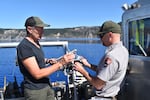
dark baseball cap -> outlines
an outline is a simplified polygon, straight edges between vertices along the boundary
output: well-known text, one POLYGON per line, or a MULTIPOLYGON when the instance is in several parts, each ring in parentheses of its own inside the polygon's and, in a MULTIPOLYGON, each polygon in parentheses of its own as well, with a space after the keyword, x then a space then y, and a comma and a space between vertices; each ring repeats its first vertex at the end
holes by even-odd
POLYGON ((50 25, 44 23, 40 18, 35 16, 30 16, 32 17, 27 18, 25 22, 25 27, 29 26, 33 26, 32 27, 34 26, 41 27, 49 27, 50 25))
POLYGON ((100 34, 104 34, 109 32, 121 34, 121 29, 120 25, 112 21, 105 21, 102 25, 99 32, 97 33, 100 34))

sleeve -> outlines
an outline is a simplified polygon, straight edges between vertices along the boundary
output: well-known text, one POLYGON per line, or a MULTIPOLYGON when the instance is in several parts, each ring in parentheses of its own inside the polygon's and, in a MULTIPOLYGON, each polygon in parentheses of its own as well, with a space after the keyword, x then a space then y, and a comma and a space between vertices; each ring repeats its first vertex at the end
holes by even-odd
POLYGON ((118 61, 112 57, 111 56, 107 56, 104 60, 103 62, 105 62, 100 66, 102 66, 101 70, 98 71, 97 77, 106 82, 112 79, 113 77, 116 73, 118 69, 119 65, 118 61))
POLYGON ((22 45, 18 47, 17 50, 17 54, 19 59, 23 59, 28 58, 34 56, 34 54, 32 48, 30 48, 30 47, 26 45, 22 45))

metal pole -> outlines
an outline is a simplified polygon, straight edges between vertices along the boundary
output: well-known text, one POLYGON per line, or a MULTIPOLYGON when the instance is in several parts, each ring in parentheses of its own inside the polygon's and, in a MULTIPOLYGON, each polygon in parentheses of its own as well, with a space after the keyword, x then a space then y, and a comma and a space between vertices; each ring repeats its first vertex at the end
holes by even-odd
POLYGON ((73 71, 73 80, 74 92, 74 100, 78 100, 78 99, 77 96, 78 98, 77 94, 77 90, 75 82, 76 78, 76 74, 74 69, 73 71))

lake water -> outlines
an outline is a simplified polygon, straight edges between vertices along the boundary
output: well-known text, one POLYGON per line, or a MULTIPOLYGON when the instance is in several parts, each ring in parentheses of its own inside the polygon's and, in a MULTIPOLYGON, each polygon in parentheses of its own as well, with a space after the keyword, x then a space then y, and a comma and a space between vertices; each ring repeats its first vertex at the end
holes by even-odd
MULTIPOLYGON (((0 87, 3 87, 3 82, 4 76, 6 76, 7 82, 7 83, 15 81, 14 80, 14 75, 16 78, 19 85, 21 83, 23 79, 22 74, 21 74, 18 66, 16 66, 16 48, 0 48, 0 87)), ((99 62, 99 61, 103 55, 106 48, 99 43, 69 43, 68 46, 70 50, 77 49, 77 53, 78 55, 82 55, 83 57, 87 58, 90 63, 94 64, 98 64, 99 62)), ((62 56, 64 53, 64 48, 62 47, 51 47, 45 46, 47 47, 43 47, 43 48, 45 55, 46 58, 50 58, 52 57, 56 58, 62 56)), ((59 81, 67 81, 67 76, 65 75, 63 70, 59 70, 61 71, 58 71, 49 76, 52 82, 59 81)), ((86 70, 90 71, 89 69, 86 70)))

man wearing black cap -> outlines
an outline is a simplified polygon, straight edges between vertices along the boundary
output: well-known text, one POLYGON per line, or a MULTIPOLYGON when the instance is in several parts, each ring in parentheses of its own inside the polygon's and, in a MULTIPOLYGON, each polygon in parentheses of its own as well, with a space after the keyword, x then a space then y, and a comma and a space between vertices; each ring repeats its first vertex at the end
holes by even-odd
POLYGON ((120 85, 125 75, 127 67, 128 61, 128 51, 123 45, 120 39, 121 37, 121 30, 120 25, 112 21, 107 21, 103 23, 99 33, 98 34, 103 44, 103 45, 107 47, 105 54, 101 60, 98 66, 93 65, 91 64, 84 58, 81 60, 84 66, 86 66, 90 68, 95 71, 96 71, 97 75, 96 76, 92 76, 86 71, 82 65, 78 62, 75 63, 75 69, 85 76, 85 78, 95 87, 96 91, 96 96, 92 97, 92 100, 116 100, 115 96, 117 95, 120 89, 120 85))
POLYGON ((69 53, 63 56, 59 61, 55 61, 53 65, 47 67, 45 66, 46 62, 49 62, 49 60, 45 60, 43 51, 39 43, 39 41, 41 38, 43 33, 43 29, 44 27, 48 27, 49 25, 44 23, 40 18, 35 16, 32 16, 26 19, 25 25, 27 34, 26 36, 20 43, 17 47, 17 54, 18 62, 20 69, 21 73, 23 74, 24 80, 24 95, 26 100, 55 100, 54 95, 54 91, 51 89, 49 80, 48 76, 54 72, 58 70, 64 65, 70 62, 74 59, 75 55, 73 53, 69 53))

